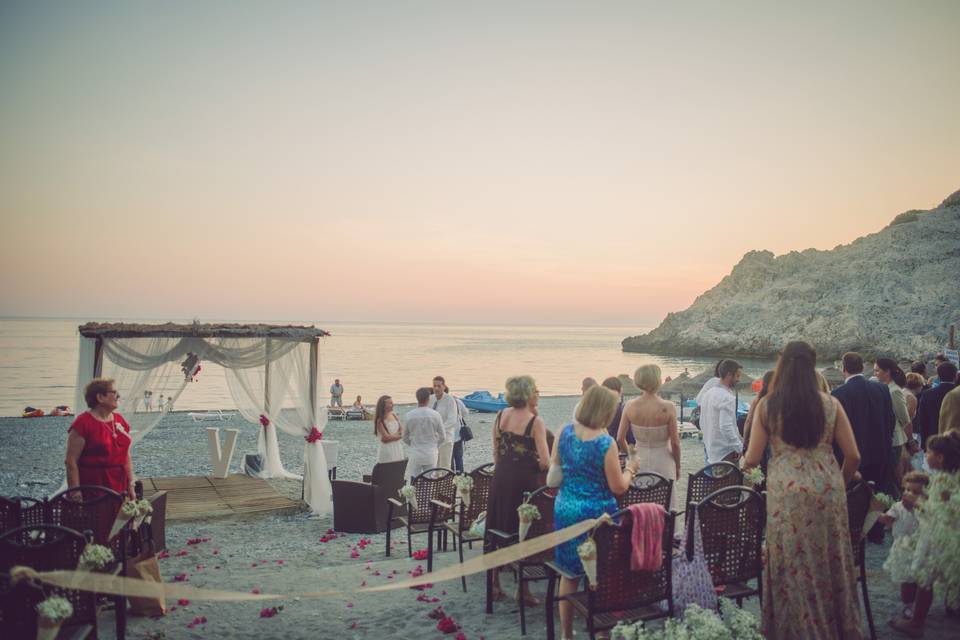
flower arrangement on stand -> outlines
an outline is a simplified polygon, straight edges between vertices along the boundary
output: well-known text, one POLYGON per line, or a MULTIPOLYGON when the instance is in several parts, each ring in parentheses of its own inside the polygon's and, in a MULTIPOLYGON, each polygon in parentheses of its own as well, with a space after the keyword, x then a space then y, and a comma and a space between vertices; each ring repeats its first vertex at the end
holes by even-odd
POLYGON ((470 495, 474 484, 472 476, 467 475, 459 475, 454 478, 453 482, 458 494, 466 508, 469 508, 470 504, 470 495))
POLYGON ((756 616, 739 608, 729 598, 720 598, 720 616, 715 611, 702 609, 696 604, 690 604, 683 619, 669 619, 664 624, 663 629, 655 630, 647 629, 642 622, 630 623, 618 623, 611 631, 611 640, 763 640, 756 616))
POLYGON ((414 511, 418 509, 418 504, 416 494, 416 488, 408 484, 402 487, 398 492, 401 497, 407 502, 414 511))
POLYGON ((755 488, 759 487, 765 482, 765 477, 760 467, 758 466, 750 469, 744 473, 744 481, 755 488))
POLYGON ((541 514, 537 506, 524 501, 517 509, 519 520, 519 541, 522 542, 525 540, 533 521, 541 519, 541 514))
POLYGON ((151 503, 145 499, 139 500, 128 500, 123 503, 121 510, 124 515, 133 518, 137 518, 149 515, 153 510, 151 503))
POLYGON ((596 544, 592 537, 589 537, 577 547, 577 552, 588 580, 588 585, 591 590, 596 590, 597 582, 597 549, 596 544))
POLYGON ((37 639, 55 638, 62 624, 74 614, 73 606, 68 599, 58 596, 53 596, 42 601, 36 605, 35 609, 38 615, 38 630, 37 639))
POLYGON ((115 557, 112 551, 107 547, 97 544, 88 544, 84 549, 81 555, 79 563, 79 568, 89 571, 97 571, 102 570, 115 561, 115 557))

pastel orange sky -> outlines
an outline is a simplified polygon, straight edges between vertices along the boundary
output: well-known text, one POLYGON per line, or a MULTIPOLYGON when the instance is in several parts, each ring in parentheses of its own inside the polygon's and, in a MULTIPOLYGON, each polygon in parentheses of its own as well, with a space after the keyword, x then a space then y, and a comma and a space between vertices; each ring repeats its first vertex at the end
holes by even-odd
POLYGON ((339 7, 317 2, 1 3, 0 28, 0 315, 191 318, 655 324, 713 285, 749 250, 827 249, 880 229, 904 209, 933 207, 960 186, 960 3, 950 0, 913 3, 873 0, 841 3, 724 2, 562 2, 351 2, 339 7))

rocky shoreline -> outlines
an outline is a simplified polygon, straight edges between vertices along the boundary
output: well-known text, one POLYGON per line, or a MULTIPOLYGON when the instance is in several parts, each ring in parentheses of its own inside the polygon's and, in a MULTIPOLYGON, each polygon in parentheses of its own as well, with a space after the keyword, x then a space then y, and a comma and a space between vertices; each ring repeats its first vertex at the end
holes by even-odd
POLYGON ((910 361, 943 349, 949 323, 960 318, 960 300, 953 285, 960 270, 960 191, 956 192, 930 211, 912 210, 899 215, 884 229, 828 251, 810 249, 778 256, 768 251, 750 251, 718 285, 699 296, 687 310, 668 314, 660 326, 646 334, 624 338, 622 351, 673 356, 700 355, 750 357, 774 357, 786 341, 803 338, 814 346, 822 361, 836 360, 847 350, 857 350, 870 357, 887 356, 910 361))

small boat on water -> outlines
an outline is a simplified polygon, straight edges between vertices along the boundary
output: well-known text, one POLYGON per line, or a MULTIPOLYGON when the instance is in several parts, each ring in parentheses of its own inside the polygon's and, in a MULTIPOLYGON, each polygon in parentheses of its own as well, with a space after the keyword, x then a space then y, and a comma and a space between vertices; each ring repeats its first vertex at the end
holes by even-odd
POLYGON ((59 405, 53 409, 49 415, 54 416, 73 416, 74 414, 70 407, 66 405, 59 405))
POLYGON ((42 409, 35 408, 31 406, 26 406, 22 413, 22 418, 32 418, 43 417, 45 414, 42 409))
POLYGON ((503 392, 496 397, 484 390, 475 392, 467 395, 462 398, 464 405, 469 409, 485 413, 495 413, 509 406, 503 397, 503 392))

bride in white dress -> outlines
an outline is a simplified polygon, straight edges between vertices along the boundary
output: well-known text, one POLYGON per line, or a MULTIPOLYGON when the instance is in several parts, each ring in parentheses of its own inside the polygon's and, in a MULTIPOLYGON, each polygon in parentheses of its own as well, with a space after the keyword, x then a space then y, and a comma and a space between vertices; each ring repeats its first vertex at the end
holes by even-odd
POLYGON ((379 440, 378 444, 377 463, 393 462, 405 459, 402 440, 402 426, 397 415, 393 412, 394 406, 391 396, 381 396, 378 400, 374 417, 375 435, 379 440))
MULTIPOLYGON (((634 380, 637 387, 641 389, 641 395, 627 403, 624 408, 618 432, 617 440, 622 450, 627 450, 626 436, 629 428, 636 441, 635 455, 640 463, 638 472, 655 472, 676 483, 680 475, 680 446, 675 404, 662 399, 657 395, 661 385, 661 371, 658 365, 651 364, 642 366, 636 370, 634 380)), ((678 487, 674 484, 671 499, 671 509, 678 510, 678 487)))

